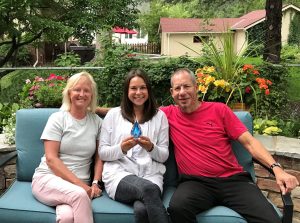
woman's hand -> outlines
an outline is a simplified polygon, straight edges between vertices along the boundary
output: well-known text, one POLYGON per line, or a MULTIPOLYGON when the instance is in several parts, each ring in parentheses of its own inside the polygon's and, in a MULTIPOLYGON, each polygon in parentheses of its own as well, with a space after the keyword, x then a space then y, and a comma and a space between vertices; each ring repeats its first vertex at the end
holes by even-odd
POLYGON ((91 195, 91 199, 94 198, 100 197, 102 193, 102 191, 98 185, 99 184, 92 184, 91 188, 92 190, 91 195))
POLYGON ((132 137, 125 138, 121 143, 121 148, 124 154, 126 154, 130 149, 136 145, 137 145, 137 140, 133 138, 135 137, 130 136, 132 137))
POLYGON ((142 147, 148 152, 151 152, 153 150, 154 146, 154 145, 148 137, 144 136, 140 136, 137 140, 137 143, 142 147))

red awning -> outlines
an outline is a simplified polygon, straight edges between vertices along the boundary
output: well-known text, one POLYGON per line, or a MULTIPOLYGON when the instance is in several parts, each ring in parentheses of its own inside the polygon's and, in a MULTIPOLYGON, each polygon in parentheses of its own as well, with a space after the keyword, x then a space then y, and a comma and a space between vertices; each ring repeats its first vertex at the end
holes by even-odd
POLYGON ((114 27, 113 30, 114 33, 127 34, 136 34, 138 33, 134 30, 130 30, 126 28, 118 27, 114 27))

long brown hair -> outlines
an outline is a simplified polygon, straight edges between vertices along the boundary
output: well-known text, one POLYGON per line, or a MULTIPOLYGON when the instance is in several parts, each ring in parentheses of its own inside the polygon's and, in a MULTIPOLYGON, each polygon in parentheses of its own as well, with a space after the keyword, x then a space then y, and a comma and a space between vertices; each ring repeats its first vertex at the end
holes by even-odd
POLYGON ((128 96, 129 86, 131 79, 135 77, 139 77, 143 79, 146 85, 148 92, 148 98, 146 102, 145 100, 144 107, 144 108, 142 120, 138 120, 142 123, 146 122, 152 119, 153 117, 157 112, 157 107, 156 103, 152 89, 149 78, 145 72, 141 69, 133 69, 131 70, 130 70, 124 81, 123 92, 123 94, 121 104, 121 113, 123 117, 124 118, 133 123, 135 121, 135 117, 133 107, 133 103, 129 100, 128 96))

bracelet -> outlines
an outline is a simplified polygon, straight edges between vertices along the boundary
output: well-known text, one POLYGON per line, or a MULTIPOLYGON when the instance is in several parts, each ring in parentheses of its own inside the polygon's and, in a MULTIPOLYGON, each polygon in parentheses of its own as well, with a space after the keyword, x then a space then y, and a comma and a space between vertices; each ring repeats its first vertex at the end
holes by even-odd
POLYGON ((151 149, 147 152, 151 152, 154 148, 154 144, 152 142, 152 146, 151 149))
POLYGON ((278 167, 282 168, 281 164, 277 162, 275 163, 273 163, 270 167, 270 168, 272 171, 274 167, 278 167))

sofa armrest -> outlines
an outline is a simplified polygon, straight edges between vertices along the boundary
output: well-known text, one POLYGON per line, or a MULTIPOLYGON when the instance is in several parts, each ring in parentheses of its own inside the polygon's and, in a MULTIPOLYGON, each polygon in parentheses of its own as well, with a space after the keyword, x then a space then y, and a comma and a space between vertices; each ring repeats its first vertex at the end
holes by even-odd
POLYGON ((290 193, 283 195, 281 193, 281 195, 283 202, 283 216, 282 223, 292 223, 293 215, 293 201, 292 201, 290 193))
MULTIPOLYGON (((293 207, 294 209, 292 198, 291 200, 291 195, 292 194, 288 193, 284 195, 281 192, 281 196, 283 203, 283 214, 282 223, 292 223, 293 215, 293 207)), ((253 160, 256 164, 257 163, 263 167, 270 173, 274 176, 274 174, 273 170, 268 167, 257 160, 255 159, 253 160)))
POLYGON ((6 163, 13 158, 17 156, 17 151, 12 151, 8 153, 1 156, 0 159, 0 167, 4 165, 6 163))

